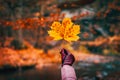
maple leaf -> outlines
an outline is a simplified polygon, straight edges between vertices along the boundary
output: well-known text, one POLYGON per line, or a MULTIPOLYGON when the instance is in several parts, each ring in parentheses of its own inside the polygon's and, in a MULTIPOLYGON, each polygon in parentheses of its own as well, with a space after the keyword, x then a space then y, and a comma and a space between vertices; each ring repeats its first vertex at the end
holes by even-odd
POLYGON ((63 23, 57 22, 53 22, 52 26, 50 28, 52 29, 48 31, 48 34, 52 37, 53 37, 54 40, 61 40, 61 39, 65 40, 69 42, 73 41, 77 41, 79 38, 78 34, 80 33, 80 25, 77 25, 72 22, 70 18, 64 18, 62 22, 63 23))

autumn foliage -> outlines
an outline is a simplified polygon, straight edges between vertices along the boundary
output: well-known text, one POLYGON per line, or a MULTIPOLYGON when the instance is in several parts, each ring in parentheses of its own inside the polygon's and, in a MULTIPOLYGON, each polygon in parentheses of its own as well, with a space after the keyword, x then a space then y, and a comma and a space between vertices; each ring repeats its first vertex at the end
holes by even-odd
POLYGON ((79 38, 78 34, 80 33, 80 26, 73 23, 70 18, 64 18, 62 22, 63 23, 57 22, 53 22, 52 27, 51 25, 51 30, 48 31, 48 33, 52 38, 53 36, 54 40, 58 40, 63 39, 69 42, 73 41, 77 41, 79 38))

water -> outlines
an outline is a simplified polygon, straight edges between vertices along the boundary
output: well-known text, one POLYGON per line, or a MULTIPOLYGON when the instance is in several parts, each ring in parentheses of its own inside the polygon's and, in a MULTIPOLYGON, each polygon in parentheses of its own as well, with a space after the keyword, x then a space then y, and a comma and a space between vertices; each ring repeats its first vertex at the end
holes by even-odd
MULTIPOLYGON (((97 64, 82 62, 75 63, 73 66, 76 72, 76 73, 78 80, 100 80, 98 79, 103 80, 120 80, 120 76, 119 78, 120 72, 120 61, 113 61, 115 62, 111 62, 105 63, 97 64)), ((61 78, 60 65, 52 64, 54 65, 46 66, 44 67, 38 70, 39 69, 31 68, 22 70, 10 71, 0 71, 0 80, 61 80, 61 78)))
POLYGON ((0 73, 0 80, 61 80, 60 71, 60 70, 59 66, 58 66, 52 65, 54 66, 43 67, 43 68, 38 70, 38 69, 33 68, 25 70, 10 71, 6 71, 5 73, 5 71, 0 73))

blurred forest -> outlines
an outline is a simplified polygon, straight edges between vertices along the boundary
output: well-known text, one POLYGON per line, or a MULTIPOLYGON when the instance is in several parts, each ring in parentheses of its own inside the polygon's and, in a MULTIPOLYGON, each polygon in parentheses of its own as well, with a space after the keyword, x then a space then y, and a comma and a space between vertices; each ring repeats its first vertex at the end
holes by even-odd
MULTIPOLYGON (((114 76, 119 77, 120 72, 118 66, 120 66, 119 62, 120 52, 120 0, 0 0, 0 70, 4 68, 6 69, 11 67, 18 68, 26 66, 34 66, 38 69, 50 63, 60 63, 61 61, 59 53, 59 50, 63 47, 68 49, 74 55, 76 59, 76 63, 75 68, 78 69, 81 67, 82 71, 84 71, 83 64, 78 62, 87 62, 85 66, 89 65, 89 61, 91 64, 91 62, 95 64, 95 70, 98 66, 98 69, 103 69, 107 70, 107 66, 110 69, 105 75, 109 72, 113 70, 119 72, 114 76), (68 43, 63 43, 62 40, 58 41, 54 41, 53 38, 49 37, 48 32, 47 32, 50 28, 51 24, 55 21, 60 21, 60 22, 66 17, 68 17, 72 19, 72 20, 75 24, 79 24, 81 29, 79 34, 80 38, 79 40, 70 44, 68 43), (113 63, 106 63, 110 61, 113 61, 113 63), (98 63, 102 63, 101 67, 98 63), (116 61, 114 64, 114 60, 116 61)), ((83 76, 81 77, 82 72, 78 72, 79 70, 77 71, 77 78, 78 76, 80 80, 89 80, 87 79, 81 79, 83 76)), ((109 78, 107 76, 105 80, 116 80, 118 79, 109 78)), ((103 73, 98 71, 95 75, 99 75, 103 73)), ((91 71, 94 71, 92 67, 90 65, 91 71)), ((89 76, 92 73, 88 71, 89 76)), ((97 80, 95 79, 89 79, 92 80, 97 80)), ((112 76, 111 73, 109 77, 112 76)))
MULTIPOLYGON (((46 63, 60 63, 60 55, 58 55, 59 51, 59 48, 64 45, 67 49, 71 51, 75 56, 77 61, 80 61, 82 58, 78 56, 82 54, 80 53, 85 53, 83 57, 90 57, 86 54, 93 56, 93 54, 101 56, 111 56, 111 55, 116 57, 119 58, 120 54, 120 1, 118 0, 0 0, 0 69, 10 66, 15 67, 37 65, 36 67, 38 68, 42 66, 46 63), (81 39, 77 41, 70 44, 67 43, 63 44, 62 41, 53 41, 53 39, 52 38, 48 36, 48 31, 53 21, 62 21, 63 17, 67 17, 71 18, 74 23, 79 24, 81 29, 81 33, 79 34, 80 38, 81 39)), ((94 63, 99 63, 99 61, 94 60, 94 63)), ((100 62, 107 62, 105 61, 104 60, 100 62)), ((84 61, 87 58, 83 58, 84 61)), ((112 58, 108 59, 107 60, 108 61, 112 58)))
POLYGON ((88 44, 88 49, 89 47, 90 46, 101 46, 108 47, 108 45, 110 45, 117 51, 119 51, 119 34, 120 30, 119 25, 120 27, 119 18, 119 11, 120 9, 119 4, 120 4, 118 0, 108 0, 104 1, 96 0, 98 1, 93 0, 85 1, 72 1, 72 0, 68 2, 67 0, 65 1, 59 0, 61 1, 51 0, 46 0, 48 1, 40 0, 41 1, 35 0, 34 1, 28 0, 17 0, 19 1, 13 0, 1 0, 0 3, 1 4, 0 11, 0 26, 1 24, 0 31, 0 38, 1 42, 0 46, 3 47, 11 47, 16 49, 20 49, 27 48, 27 46, 25 43, 26 41, 31 45, 34 47, 43 49, 46 51, 52 47, 55 46, 59 42, 51 42, 51 38, 48 37, 47 31, 53 21, 60 21, 65 17, 70 17, 76 23, 80 24, 81 26, 81 31, 80 38, 81 36, 80 42, 81 44, 86 45, 88 44), (99 43, 95 43, 95 41, 99 41, 99 43), (85 42, 87 41, 88 43, 85 42))

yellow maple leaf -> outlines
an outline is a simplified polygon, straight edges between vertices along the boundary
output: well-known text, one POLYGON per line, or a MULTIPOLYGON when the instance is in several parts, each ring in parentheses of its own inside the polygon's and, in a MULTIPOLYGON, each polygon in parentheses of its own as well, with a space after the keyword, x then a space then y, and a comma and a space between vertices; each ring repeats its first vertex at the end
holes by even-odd
POLYGON ((59 40, 63 39, 69 42, 73 41, 77 41, 79 38, 78 34, 80 33, 80 25, 76 25, 72 22, 70 18, 64 18, 62 22, 63 23, 57 22, 53 22, 52 26, 50 28, 52 29, 48 31, 48 33, 52 38, 53 36, 54 40, 59 40))
POLYGON ((54 40, 59 40, 63 38, 60 34, 53 30, 49 30, 51 31, 48 31, 48 33, 52 38, 53 36, 54 40))
POLYGON ((62 25, 66 28, 67 27, 71 27, 73 24, 70 18, 64 18, 62 22, 62 25))
POLYGON ((61 26, 60 22, 53 22, 52 27, 51 25, 51 29, 55 30, 59 30, 60 26, 61 26))

